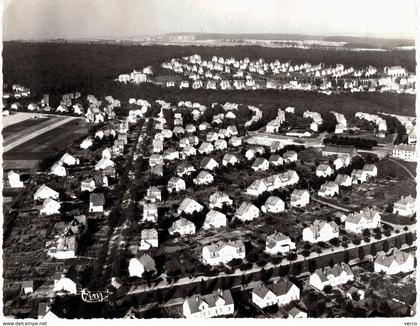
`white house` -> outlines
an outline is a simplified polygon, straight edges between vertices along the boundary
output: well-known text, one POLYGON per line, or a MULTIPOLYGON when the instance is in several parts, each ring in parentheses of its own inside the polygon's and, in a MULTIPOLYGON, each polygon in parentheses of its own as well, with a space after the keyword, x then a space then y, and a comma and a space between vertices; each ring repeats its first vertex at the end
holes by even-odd
POLYGON ((350 157, 346 155, 345 156, 341 156, 335 159, 333 163, 334 166, 336 170, 340 169, 340 168, 348 166, 350 163, 350 157))
POLYGON ((141 232, 141 240, 139 248, 141 250, 147 250, 153 247, 158 247, 159 244, 158 239, 158 233, 156 229, 143 229, 141 232))
POLYGON ((43 215, 48 215, 59 214, 60 212, 61 204, 57 201, 51 198, 48 198, 44 200, 42 207, 40 210, 40 214, 43 215))
POLYGON ((33 293, 33 287, 34 289, 33 281, 22 281, 21 287, 23 294, 28 294, 33 293))
POLYGON ((251 167, 254 171, 264 171, 269 169, 269 162, 265 158, 259 157, 260 158, 256 158, 251 167))
POLYGON ((304 189, 296 189, 292 192, 291 197, 291 206, 296 207, 303 207, 309 204, 310 200, 310 195, 308 190, 304 189))
POLYGON ((334 182, 335 183, 339 186, 342 187, 347 187, 351 186, 352 182, 352 180, 350 176, 343 174, 338 174, 334 182))
POLYGON ((170 193, 175 191, 176 192, 187 189, 186 188, 186 184, 184 180, 178 177, 172 177, 168 182, 167 188, 170 193))
POLYGON ((337 183, 333 182, 327 182, 323 184, 318 191, 318 196, 323 197, 332 197, 339 194, 339 186, 337 183))
POLYGON ((146 199, 151 202, 153 203, 156 202, 160 202, 162 198, 160 189, 155 186, 152 186, 147 189, 146 199))
POLYGON ((219 167, 219 163, 212 158, 210 157, 206 157, 201 160, 200 167, 203 169, 210 170, 210 171, 214 170, 214 169, 219 167))
POLYGON ((154 259, 149 255, 148 254, 144 254, 138 258, 136 257, 130 259, 128 268, 130 277, 143 277, 143 273, 146 272, 152 272, 156 271, 156 267, 154 259))
POLYGON ((234 311, 234 302, 230 290, 226 290, 222 291, 220 290, 206 295, 197 295, 193 297, 186 299, 183 304, 183 313, 186 318, 193 318, 200 319, 216 317, 221 316, 233 315, 234 311))
POLYGON ((103 207, 105 203, 105 198, 103 194, 104 193, 91 193, 90 195, 89 212, 103 212, 103 207))
POLYGON ((191 175, 192 172, 195 172, 195 167, 185 162, 182 162, 181 164, 177 166, 176 171, 176 172, 179 177, 183 177, 185 175, 191 175))
POLYGON ((274 166, 278 166, 283 165, 284 161, 283 163, 283 159, 280 155, 276 154, 272 154, 274 155, 271 155, 269 159, 269 163, 273 165, 274 166))
POLYGON ((257 197, 263 193, 268 190, 266 183, 263 179, 257 179, 246 189, 246 193, 249 195, 257 197))
POLYGON ((20 175, 12 170, 8 172, 8 178, 9 184, 11 188, 19 188, 24 187, 24 185, 22 181, 20 179, 20 175))
POLYGON ((229 206, 232 205, 233 201, 234 200, 230 199, 228 195, 220 191, 216 191, 216 192, 210 195, 209 200, 209 205, 210 209, 218 208, 222 208, 225 204, 229 206))
POLYGON ((62 164, 69 166, 71 166, 79 164, 79 159, 75 158, 75 157, 68 153, 66 153, 61 157, 62 158, 58 161, 62 164))
POLYGON ((259 217, 259 212, 260 214, 259 208, 254 205, 248 202, 243 202, 240 207, 239 207, 235 213, 235 217, 242 221, 250 221, 254 219, 259 217))
POLYGON ((211 265, 225 264, 234 259, 245 259, 245 246, 242 240, 237 240, 235 241, 230 241, 226 242, 220 241, 216 243, 208 245, 203 247, 202 251, 202 255, 203 263, 211 265))
POLYGON ((202 154, 210 154, 214 149, 214 147, 211 143, 207 142, 203 142, 200 146, 198 150, 199 153, 202 154))
POLYGON ((156 223, 158 219, 158 209, 156 204, 152 203, 145 203, 143 206, 143 219, 144 221, 148 221, 156 223))
POLYGON ((348 299, 353 300, 353 296, 355 292, 357 294, 359 299, 357 300, 363 300, 365 296, 365 292, 362 290, 353 286, 347 291, 346 295, 348 299))
POLYGON ((300 299, 300 289, 294 284, 287 279, 283 279, 273 284, 265 285, 261 282, 257 283, 256 287, 253 287, 252 294, 252 302, 262 309, 274 305, 283 306, 293 301, 300 299))
POLYGON ((187 197, 182 200, 178 209, 178 214, 184 213, 187 214, 191 214, 202 211, 204 207, 193 199, 187 197))
POLYGON ((64 166, 63 166, 58 162, 56 162, 51 168, 49 174, 50 174, 63 177, 64 176, 66 176, 66 170, 64 166))
POLYGON ((99 170, 103 170, 109 167, 114 167, 115 165, 115 163, 111 160, 106 158, 102 158, 95 166, 95 170, 97 171, 99 170))
POLYGON ((410 216, 415 214, 416 212, 416 199, 410 195, 405 197, 403 196, 396 202, 394 203, 393 208, 393 213, 402 216, 410 216))
POLYGON ((379 254, 374 262, 374 269, 375 273, 384 272, 389 275, 397 274, 401 272, 403 273, 407 273, 415 270, 414 263, 414 257, 410 253, 397 250, 395 247, 390 254, 379 254))
POLYGON ((226 215, 218 211, 214 210, 210 210, 207 214, 203 225, 203 229, 208 230, 206 229, 217 228, 222 227, 227 225, 227 220, 226 215))
POLYGON ((222 159, 222 165, 225 166, 232 165, 232 166, 237 164, 238 162, 239 164, 239 159, 233 154, 228 153, 224 155, 222 159))
POLYGON ((376 177, 377 175, 377 167, 373 164, 368 164, 364 165, 363 169, 368 177, 376 177))
POLYGON ((367 181, 367 173, 363 170, 358 169, 354 169, 351 174, 352 182, 354 184, 358 184, 363 183, 367 181))
POLYGON ((333 174, 334 171, 333 170, 328 164, 321 164, 317 167, 316 172, 316 176, 319 177, 327 177, 333 174))
POLYGON ((323 269, 319 269, 314 272, 310 276, 309 284, 320 290, 323 290, 325 286, 329 285, 330 286, 336 286, 341 284, 345 284, 350 281, 354 281, 354 275, 349 265, 344 263, 340 263, 342 264, 337 264, 332 267, 328 266, 323 269))
POLYGON ((81 189, 82 193, 84 191, 93 192, 91 191, 95 190, 96 186, 95 180, 92 178, 87 178, 89 179, 82 180, 81 183, 81 189))
POLYGON ((250 160, 254 158, 256 154, 256 150, 254 149, 248 149, 245 154, 245 158, 248 160, 250 160))
POLYGON ((294 162, 298 160, 298 157, 297 152, 293 151, 286 151, 283 155, 283 160, 289 162, 294 162))
POLYGON ((219 139, 215 141, 214 146, 215 150, 223 150, 227 148, 227 144, 226 140, 222 139, 219 139))
POLYGON ((93 142, 91 138, 87 138, 85 139, 84 139, 80 145, 80 148, 83 149, 87 149, 93 145, 93 142))
POLYGON ((49 187, 44 184, 42 184, 34 194, 34 200, 38 200, 45 199, 49 198, 58 199, 59 195, 60 194, 49 187))
POLYGON ((292 250, 296 249, 296 247, 295 243, 291 241, 290 237, 287 236, 281 233, 275 232, 275 233, 268 236, 267 236, 266 240, 266 244, 265 251, 270 254, 273 255, 280 253, 284 254, 292 250))
POLYGON ((77 292, 77 288, 76 283, 69 278, 65 277, 62 273, 57 273, 54 278, 54 283, 53 292, 55 292, 58 294, 76 294, 77 292))
POLYGON ((234 147, 237 147, 242 145, 242 138, 240 137, 234 136, 229 139, 229 144, 234 147))
POLYGON ((261 211, 265 213, 279 213, 284 211, 285 209, 285 204, 283 200, 276 196, 272 196, 268 197, 265 203, 261 208, 261 211))
POLYGON ((307 313, 295 307, 294 307, 289 311, 287 319, 288 318, 292 319, 299 318, 307 318, 307 313))
POLYGON ((379 213, 375 210, 370 208, 366 208, 358 212, 350 213, 345 221, 345 229, 352 232, 357 233, 361 233, 365 229, 370 229, 375 228, 380 226, 381 217, 379 213))
POLYGON ((206 185, 211 184, 214 180, 214 179, 213 175, 206 171, 200 171, 196 178, 193 179, 194 184, 199 185, 206 185))
POLYGON ((174 222, 170 228, 168 230, 169 234, 174 235, 175 233, 179 233, 181 235, 195 234, 196 230, 195 224, 187 219, 182 217, 178 220, 174 222))
POLYGON ((174 149, 167 149, 164 153, 164 159, 170 161, 179 159, 180 156, 179 151, 178 151, 174 149))
POLYGON ((312 225, 308 227, 303 230, 302 235, 303 241, 307 241, 312 243, 321 242, 321 241, 326 242, 330 240, 339 236, 339 227, 334 221, 330 222, 322 221, 316 219, 312 225))

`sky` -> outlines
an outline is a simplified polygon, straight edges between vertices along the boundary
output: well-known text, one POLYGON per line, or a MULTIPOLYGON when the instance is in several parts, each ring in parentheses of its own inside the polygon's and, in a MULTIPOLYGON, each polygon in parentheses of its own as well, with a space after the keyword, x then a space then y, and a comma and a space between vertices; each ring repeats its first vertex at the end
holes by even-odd
POLYGON ((124 39, 136 36, 180 32, 235 33, 287 33, 313 35, 356 36, 386 38, 415 38, 416 0, 4 0, 3 25, 3 40, 28 40, 98 38, 124 39))

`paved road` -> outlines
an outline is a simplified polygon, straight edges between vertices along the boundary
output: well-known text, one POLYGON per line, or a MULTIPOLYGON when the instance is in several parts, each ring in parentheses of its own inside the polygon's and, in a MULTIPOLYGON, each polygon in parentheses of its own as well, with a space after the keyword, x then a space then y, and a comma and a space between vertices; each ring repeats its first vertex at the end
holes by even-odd
MULTIPOLYGON (((220 274, 213 276, 199 276, 190 278, 186 277, 181 278, 173 283, 169 284, 165 279, 156 284, 149 287, 147 284, 141 284, 132 286, 126 295, 134 295, 139 293, 177 286, 194 283, 198 283, 202 281, 207 281, 222 277, 227 277, 240 276, 260 272, 262 267, 255 265, 250 269, 245 271, 237 270, 231 274, 220 273, 220 274)), ((349 243, 347 249, 341 246, 324 249, 321 253, 311 252, 309 256, 305 258, 302 254, 297 254, 297 260, 291 261, 284 259, 278 264, 267 263, 264 267, 264 269, 268 270, 275 267, 293 264, 293 263, 300 262, 310 259, 329 255, 363 246, 384 240, 384 238, 378 239, 371 237, 369 243, 362 240, 360 244, 356 245, 351 242, 349 243)), ((406 231, 401 230, 399 234, 394 234, 387 238, 391 239, 406 233, 415 232, 415 226, 409 226, 408 230, 406 231)))
POLYGON ((4 142, 5 147, 4 145, 3 152, 7 152, 18 146, 19 146, 32 139, 50 131, 71 121, 77 119, 81 119, 77 117, 67 117, 62 120, 30 133, 29 134, 25 133, 26 134, 16 139, 9 140, 9 139, 4 142))

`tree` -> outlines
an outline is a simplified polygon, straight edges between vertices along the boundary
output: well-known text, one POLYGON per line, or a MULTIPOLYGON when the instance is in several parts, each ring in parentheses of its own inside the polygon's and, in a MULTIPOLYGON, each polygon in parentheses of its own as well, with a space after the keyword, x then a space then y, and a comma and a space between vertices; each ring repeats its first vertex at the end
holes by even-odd
POLYGON ((377 249, 376 248, 375 243, 372 243, 371 245, 370 252, 373 257, 375 257, 377 253, 377 249))
POLYGON ((328 294, 332 292, 332 286, 330 285, 326 285, 323 289, 324 292, 328 294))
POLYGON ((405 238, 407 245, 411 246, 413 243, 413 236, 411 232, 410 233, 406 233, 405 238))
POLYGON ((311 259, 310 261, 309 259, 309 264, 308 268, 310 273, 314 273, 317 267, 315 259, 311 259))
POLYGON ((302 271, 302 267, 301 263, 296 263, 292 265, 292 274, 295 275, 299 275, 302 271))
POLYGON ((402 248, 401 247, 401 241, 399 237, 396 237, 395 240, 395 247, 398 249, 402 248))
POLYGON ((358 254, 359 259, 362 260, 363 260, 364 256, 365 258, 365 253, 363 247, 359 247, 358 254))
POLYGON ((349 260, 350 260, 350 256, 348 251, 345 251, 344 253, 344 257, 343 259, 346 264, 348 264, 349 260))

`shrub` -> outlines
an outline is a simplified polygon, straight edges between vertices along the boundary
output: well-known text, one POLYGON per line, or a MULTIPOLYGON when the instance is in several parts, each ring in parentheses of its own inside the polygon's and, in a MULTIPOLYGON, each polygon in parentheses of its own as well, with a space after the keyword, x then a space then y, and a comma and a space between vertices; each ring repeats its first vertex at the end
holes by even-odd
POLYGON ((324 292, 328 294, 332 292, 332 286, 328 285, 326 285, 323 290, 324 292))

